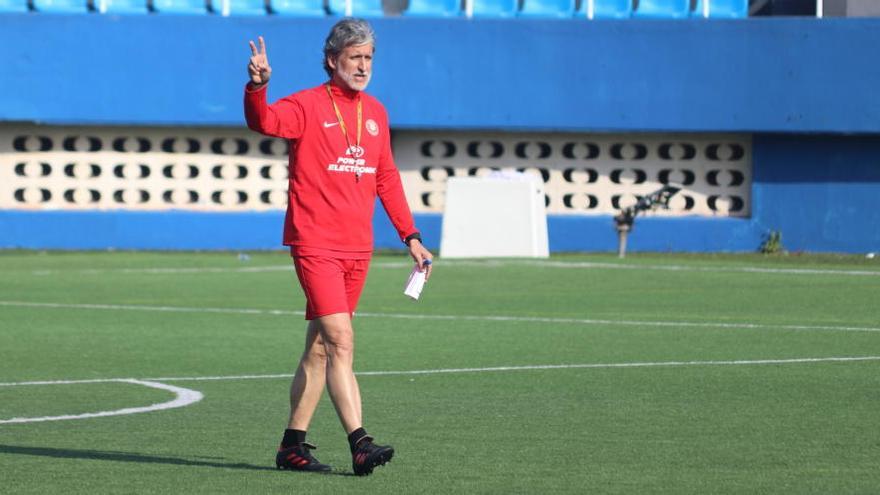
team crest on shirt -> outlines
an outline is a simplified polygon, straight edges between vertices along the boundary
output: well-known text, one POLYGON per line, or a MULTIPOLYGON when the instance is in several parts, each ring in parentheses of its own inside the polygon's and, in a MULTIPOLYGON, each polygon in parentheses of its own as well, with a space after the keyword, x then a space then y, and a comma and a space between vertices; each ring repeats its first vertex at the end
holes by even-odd
POLYGON ((364 155, 365 151, 363 147, 354 145, 348 147, 346 151, 346 155, 351 156, 355 158, 360 158, 364 155))
POLYGON ((378 135, 379 129, 377 123, 372 119, 368 119, 366 122, 366 128, 369 133, 373 136, 377 136, 378 135))

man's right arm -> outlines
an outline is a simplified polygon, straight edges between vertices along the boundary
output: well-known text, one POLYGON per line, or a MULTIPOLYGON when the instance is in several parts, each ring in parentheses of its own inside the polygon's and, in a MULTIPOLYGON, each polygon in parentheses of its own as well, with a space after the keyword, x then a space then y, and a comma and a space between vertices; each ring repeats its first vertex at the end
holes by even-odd
POLYGON ((257 86, 250 82, 245 86, 244 103, 244 112, 248 127, 253 130, 267 135, 289 139, 296 139, 302 136, 304 125, 304 111, 299 101, 294 97, 286 97, 271 105, 267 105, 267 84, 257 86))
POLYGON ((304 113, 302 107, 293 97, 282 99, 271 106, 267 104, 266 90, 272 71, 268 61, 266 45, 261 35, 258 39, 259 49, 253 42, 249 41, 252 54, 248 66, 248 72, 250 80, 245 89, 244 108, 247 124, 250 129, 267 135, 291 139, 299 138, 303 133, 304 113))

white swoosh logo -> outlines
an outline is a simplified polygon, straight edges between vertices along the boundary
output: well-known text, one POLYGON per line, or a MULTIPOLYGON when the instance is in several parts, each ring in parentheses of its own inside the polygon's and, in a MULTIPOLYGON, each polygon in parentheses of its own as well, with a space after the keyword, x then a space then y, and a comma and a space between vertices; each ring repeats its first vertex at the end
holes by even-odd
POLYGON ((327 121, 323 122, 323 126, 326 128, 329 128, 338 125, 338 122, 325 122, 327 121))

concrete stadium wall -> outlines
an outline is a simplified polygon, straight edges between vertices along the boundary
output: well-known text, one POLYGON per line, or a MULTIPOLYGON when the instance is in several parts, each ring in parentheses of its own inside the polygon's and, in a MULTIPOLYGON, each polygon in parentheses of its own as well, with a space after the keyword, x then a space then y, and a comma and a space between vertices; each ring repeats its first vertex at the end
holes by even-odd
POLYGON ((791 250, 838 252, 880 252, 880 209, 877 204, 880 197, 880 136, 790 135, 756 135, 753 141, 754 178, 752 195, 753 221, 758 228, 782 231, 784 245, 791 250))
MULTIPOLYGON (((630 251, 708 251, 747 252, 757 250, 765 236, 773 230, 783 233, 783 246, 792 251, 851 252, 880 251, 880 210, 876 207, 880 193, 880 136, 794 135, 758 134, 753 141, 752 215, 748 218, 670 217, 638 218, 629 241, 630 251)), ((0 248, 70 249, 280 249, 282 212, 203 213, 195 212, 129 212, 17 211, 0 211, 0 248)), ((616 249, 616 238, 611 217, 607 215, 586 216, 550 215, 548 221, 551 251, 611 251, 616 249)), ((374 219, 376 246, 380 248, 400 248, 400 243, 379 205, 374 219)), ((416 220, 429 246, 435 249, 439 246, 442 218, 440 214, 417 214, 416 220)))
MULTIPOLYGON (((639 218, 630 239, 630 250, 675 251, 754 251, 769 230, 782 231, 784 245, 791 250, 860 252, 880 250, 880 220, 875 205, 880 189, 880 100, 873 94, 880 85, 880 66, 870 63, 880 42, 880 19, 754 19, 746 21, 628 21, 438 20, 389 18, 373 21, 380 41, 371 92, 384 101, 397 129, 484 129, 505 131, 636 132, 753 132, 752 216, 745 218, 639 218)), ((242 126, 241 97, 249 39, 265 35, 274 71, 270 99, 322 81, 320 46, 333 19, 249 18, 0 14, 0 121, 68 125, 242 126)), ((253 213, 5 211, 0 211, 0 247, 88 249, 278 249, 281 213, 253 213)), ((549 218, 551 251, 614 250, 616 240, 610 216, 553 216, 549 218)), ((422 214, 416 219, 433 248, 439 244, 440 215, 422 214)), ((399 247, 382 213, 376 215, 377 247, 399 247)))

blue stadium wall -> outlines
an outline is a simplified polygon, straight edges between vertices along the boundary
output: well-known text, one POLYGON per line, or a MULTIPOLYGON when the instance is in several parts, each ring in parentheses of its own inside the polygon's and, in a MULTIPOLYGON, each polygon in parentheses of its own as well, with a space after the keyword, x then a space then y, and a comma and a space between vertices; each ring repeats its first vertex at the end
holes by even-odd
MULTIPOLYGON (((880 97, 880 65, 875 62, 880 42, 880 19, 634 20, 617 21, 412 19, 386 18, 373 21, 379 40, 375 74, 370 90, 385 103, 396 129, 598 132, 733 132, 753 135, 753 174, 751 215, 748 219, 684 217, 639 219, 630 241, 631 250, 674 251, 754 251, 769 230, 782 231, 786 247, 793 250, 859 252, 880 250, 880 97)), ((57 125, 242 126, 241 102, 249 40, 264 35, 274 70, 269 99, 322 82, 320 46, 333 19, 256 18, 20 14, 0 14, 0 121, 57 125)), ((279 246, 281 214, 273 213, 109 213, 0 211, 0 248, 274 249, 279 246)), ((612 250, 617 246, 609 216, 549 218, 551 251, 612 250)), ((434 248, 438 245, 441 221, 439 215, 418 215, 417 222, 434 248)), ((377 247, 400 246, 382 214, 376 214, 377 247)))

